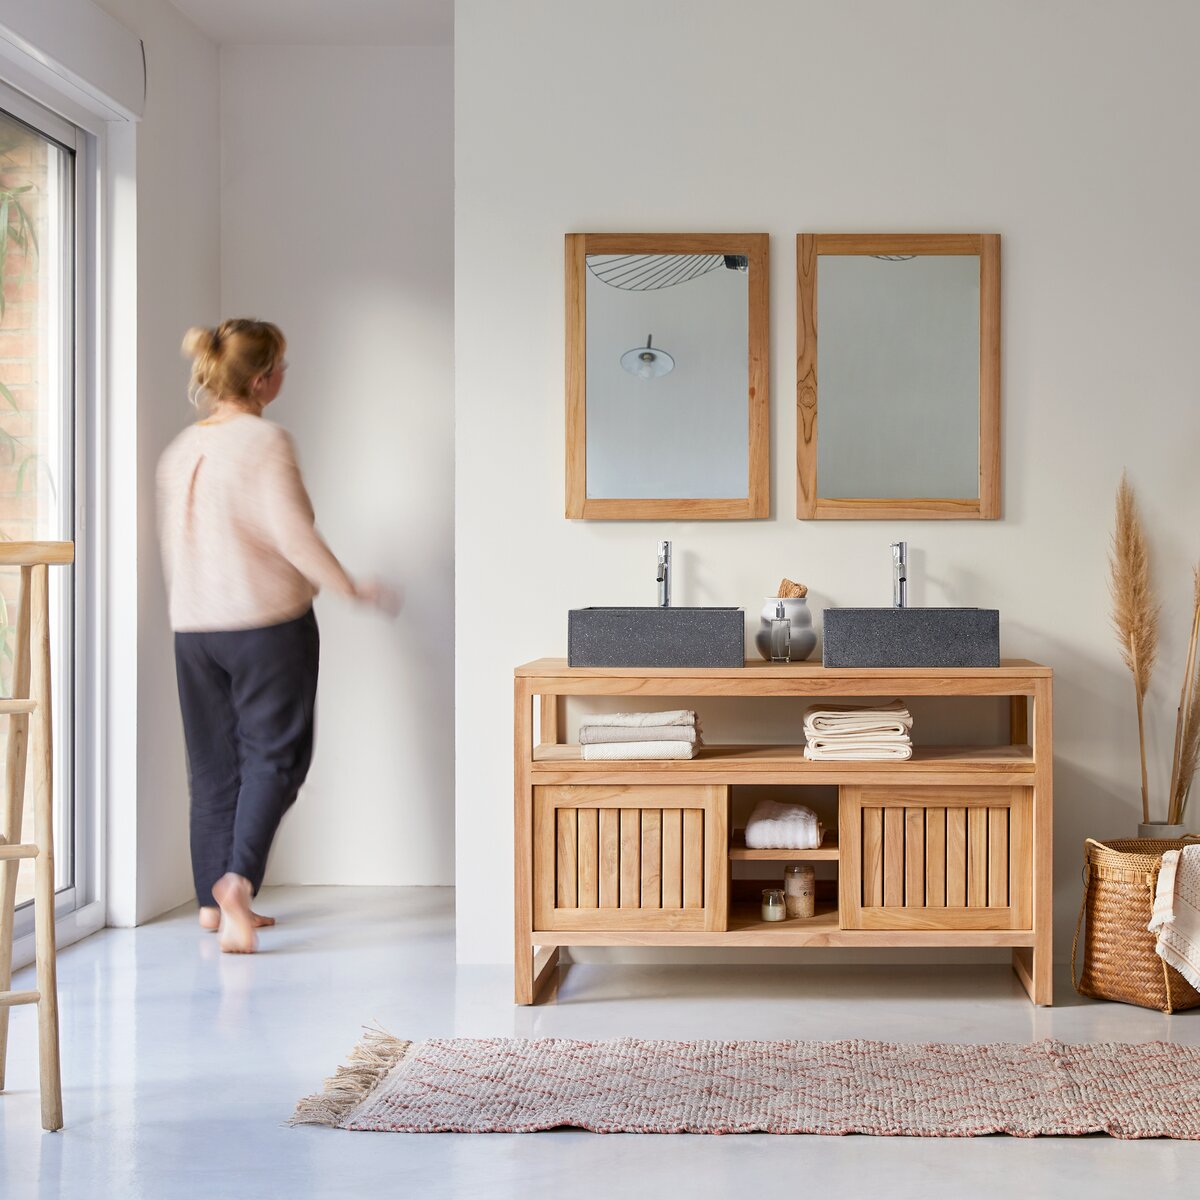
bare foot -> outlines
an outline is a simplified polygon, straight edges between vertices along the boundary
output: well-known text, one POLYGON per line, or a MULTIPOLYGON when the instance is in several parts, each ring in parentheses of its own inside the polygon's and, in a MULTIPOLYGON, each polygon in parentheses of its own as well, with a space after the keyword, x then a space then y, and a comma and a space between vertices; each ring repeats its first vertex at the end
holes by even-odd
MULTIPOLYGON (((220 924, 220 908, 213 906, 202 906, 199 910, 199 926, 206 931, 218 931, 220 924)), ((259 914, 252 911, 251 917, 256 928, 268 927, 276 924, 275 918, 259 914)))
POLYGON ((252 888, 250 881, 244 877, 228 872, 213 887, 213 896, 219 906, 221 915, 220 948, 225 953, 254 953, 257 948, 254 915, 250 907, 252 888))

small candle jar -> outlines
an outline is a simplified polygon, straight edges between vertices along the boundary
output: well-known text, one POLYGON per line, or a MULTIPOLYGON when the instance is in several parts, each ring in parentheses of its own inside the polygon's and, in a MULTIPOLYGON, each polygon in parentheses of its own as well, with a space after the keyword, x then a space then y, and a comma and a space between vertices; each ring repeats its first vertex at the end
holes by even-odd
POLYGON ((812 918, 815 914, 815 870, 813 866, 804 864, 789 864, 785 869, 785 904, 787 918, 812 918))
POLYGON ((786 917, 784 891, 778 889, 764 889, 762 893, 762 920, 767 921, 782 921, 786 917))

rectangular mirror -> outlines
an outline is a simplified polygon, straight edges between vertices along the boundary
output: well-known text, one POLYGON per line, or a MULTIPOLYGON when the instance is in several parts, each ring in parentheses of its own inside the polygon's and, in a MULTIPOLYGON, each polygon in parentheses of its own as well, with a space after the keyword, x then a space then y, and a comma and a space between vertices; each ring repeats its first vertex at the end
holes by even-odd
POLYGON ((567 234, 566 239, 566 516, 572 519, 737 519, 769 516, 768 237, 764 234, 567 234))
POLYGON ((802 519, 991 519, 1000 517, 1000 235, 801 235, 797 242, 797 515, 802 519))

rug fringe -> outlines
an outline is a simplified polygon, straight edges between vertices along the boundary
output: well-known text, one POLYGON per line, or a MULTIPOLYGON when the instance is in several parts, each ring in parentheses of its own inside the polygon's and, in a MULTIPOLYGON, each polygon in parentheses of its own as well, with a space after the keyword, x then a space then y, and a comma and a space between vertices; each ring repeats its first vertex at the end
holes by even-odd
POLYGON ((352 1052, 346 1064, 338 1067, 335 1075, 327 1079, 322 1092, 300 1099, 288 1125, 315 1124, 338 1127, 352 1110, 367 1097, 395 1065, 402 1060, 412 1043, 406 1040, 397 1039, 380 1028, 365 1027, 362 1039, 352 1052))

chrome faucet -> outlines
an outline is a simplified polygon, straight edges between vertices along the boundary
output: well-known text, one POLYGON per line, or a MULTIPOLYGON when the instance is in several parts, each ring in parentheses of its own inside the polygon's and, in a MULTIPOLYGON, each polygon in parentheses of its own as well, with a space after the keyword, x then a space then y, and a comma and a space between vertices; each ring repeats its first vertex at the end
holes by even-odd
POLYGON ((892 606, 896 608, 908 608, 907 580, 907 541, 900 541, 891 543, 891 547, 893 563, 893 597, 892 606))
POLYGON ((659 542, 657 565, 658 607, 671 607, 671 541, 664 540, 659 542))

